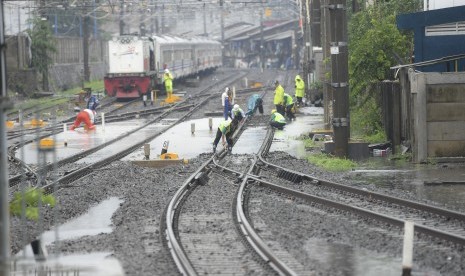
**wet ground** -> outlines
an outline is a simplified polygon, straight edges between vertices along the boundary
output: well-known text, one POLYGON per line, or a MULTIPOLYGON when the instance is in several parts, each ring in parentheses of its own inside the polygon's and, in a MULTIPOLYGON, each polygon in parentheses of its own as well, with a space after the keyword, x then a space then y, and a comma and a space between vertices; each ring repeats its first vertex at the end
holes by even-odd
MULTIPOLYGON (((78 181, 72 186, 57 193, 60 215, 55 219, 52 211, 47 211, 45 229, 58 225, 60 243, 49 244, 49 236, 53 237, 56 232, 52 230, 43 235, 51 254, 59 252, 64 259, 74 255, 77 259, 83 256, 94 261, 109 260, 108 256, 117 259, 128 275, 178 275, 168 253, 159 240, 165 237, 158 231, 160 216, 168 201, 187 176, 209 156, 202 153, 210 153, 217 126, 222 117, 213 117, 213 128, 209 129, 208 118, 195 119, 181 123, 150 142, 151 159, 157 158, 165 141, 169 141, 168 151, 190 160, 189 164, 158 170, 137 167, 125 161, 144 159, 143 148, 124 159, 78 181), (94 214, 95 207, 104 213, 94 214), (193 135, 191 125, 196 124, 193 135), (91 226, 89 222, 99 222, 91 226)), ((273 225, 276 220, 282 221, 272 231, 281 245, 288 246, 291 253, 317 275, 400 275, 400 265, 398 236, 385 236, 381 227, 354 225, 350 218, 342 218, 337 214, 330 214, 290 201, 270 196, 260 204, 264 225, 273 225), (296 237, 279 237, 282 228, 295 225, 296 237), (367 227, 370 234, 364 234, 367 227)), ((350 185, 364 186, 368 189, 465 211, 465 184, 437 184, 441 182, 463 181, 465 172, 463 164, 432 164, 428 165, 398 164, 391 162, 385 157, 372 157, 364 162, 354 171, 341 173, 327 173, 308 164, 304 159, 307 153, 299 137, 315 129, 322 129, 323 108, 307 107, 301 108, 296 120, 288 124, 283 131, 277 131, 269 157, 274 163, 282 164, 319 177, 350 185)), ((141 119, 127 122, 107 124, 93 133, 78 131, 57 136, 57 159, 61 159, 108 141, 142 124, 141 119), (68 146, 63 146, 66 138, 68 146)), ((417 275, 437 275, 442 270, 444 275, 461 275, 460 265, 444 261, 444 256, 456 259, 456 253, 446 249, 440 252, 421 248, 417 254, 417 275)), ((272 108, 269 101, 260 120, 247 128, 233 150, 233 154, 250 154, 258 151, 259 143, 265 135, 268 113, 272 108)), ((32 222, 25 228, 16 217, 12 223, 12 245, 16 253, 21 247, 21 238, 26 230, 28 237, 40 234, 32 222)), ((133 143, 167 126, 169 119, 149 128, 122 142, 126 144, 133 143)), ((26 163, 33 164, 37 162, 37 146, 30 144, 24 152, 26 163)), ((96 153, 79 162, 87 163, 118 150, 117 146, 96 153)), ((218 185, 210 187, 219 193, 225 190, 218 185)))

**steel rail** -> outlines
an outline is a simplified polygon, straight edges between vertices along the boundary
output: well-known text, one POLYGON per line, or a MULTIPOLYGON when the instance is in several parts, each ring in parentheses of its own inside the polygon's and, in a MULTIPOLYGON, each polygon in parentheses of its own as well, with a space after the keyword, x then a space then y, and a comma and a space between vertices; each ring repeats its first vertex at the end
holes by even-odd
MULTIPOLYGON (((45 170, 42 172, 48 172, 53 169, 55 165, 60 166, 74 162, 102 149, 105 147, 117 142, 123 138, 140 130, 160 120, 166 116, 169 112, 181 110, 186 107, 177 108, 176 106, 172 106, 170 110, 166 111, 156 118, 141 126, 127 132, 113 139, 101 144, 97 146, 69 157, 62 159, 55 164, 53 163, 47 165, 40 170, 45 170)), ((16 175, 9 179, 10 183, 10 187, 17 185, 21 179, 21 175, 16 175)), ((15 159, 22 163, 25 168, 29 168, 22 160, 15 159)), ((35 173, 33 170, 31 172, 35 173)))
MULTIPOLYGON (((207 167, 211 164, 217 164, 215 158, 217 157, 221 159, 225 157, 228 152, 224 148, 215 153, 205 162, 187 179, 184 182, 171 199, 165 212, 165 218, 163 228, 165 229, 166 241, 172 257, 180 273, 184 275, 197 275, 196 271, 180 243, 174 229, 176 217, 175 213, 177 209, 181 204, 190 189, 200 182, 202 177, 211 169, 207 167)), ((239 125, 232 138, 234 143, 236 139, 242 132, 243 127, 248 119, 248 115, 245 120, 239 125)))
MULTIPOLYGON (((252 179, 257 182, 261 183, 262 186, 285 194, 294 196, 299 198, 335 208, 346 211, 355 213, 365 217, 385 222, 398 227, 403 227, 405 223, 404 220, 389 216, 346 204, 340 203, 335 201, 312 195, 299 191, 281 186, 262 179, 255 176, 248 175, 247 178, 252 179)), ((453 242, 458 244, 465 245, 465 237, 443 231, 419 224, 415 224, 415 230, 421 233, 453 242)))
MULTIPOLYGON (((59 184, 66 184, 76 180, 90 173, 94 170, 100 168, 109 164, 114 161, 118 160, 136 150, 146 143, 152 140, 160 135, 164 133, 174 126, 183 121, 188 117, 195 111, 207 102, 217 94, 211 94, 198 104, 188 112, 182 116, 169 126, 145 138, 145 139, 126 149, 94 163, 77 170, 58 179, 55 182, 59 184)), ((165 117, 173 111, 174 105, 171 109, 166 111, 156 119, 158 120, 165 117)), ((47 193, 50 193, 52 189, 54 183, 51 183, 43 187, 47 193)), ((151 120, 152 123, 157 120, 151 120)), ((180 102, 176 105, 183 103, 184 102, 180 102)), ((210 87, 206 89, 211 89, 210 87)))
POLYGON ((425 211, 449 218, 465 221, 465 213, 459 212, 438 207, 432 206, 409 200, 398 198, 392 196, 381 194, 376 192, 368 191, 332 182, 317 178, 313 176, 303 173, 287 168, 285 168, 269 162, 261 155, 259 155, 260 160, 265 166, 270 167, 284 171, 288 172, 304 180, 312 181, 316 184, 350 193, 359 195, 382 201, 420 210, 425 211))
MULTIPOLYGON (((272 251, 261 238, 250 223, 249 223, 246 215, 244 211, 245 197, 244 193, 248 184, 252 184, 249 181, 259 177, 253 176, 252 171, 256 169, 258 160, 254 156, 254 161, 247 174, 243 179, 238 191, 236 201, 236 214, 241 231, 249 243, 270 266, 281 275, 297 275, 294 271, 272 253, 272 251)), ((272 130, 267 132, 267 134, 259 150, 258 156, 260 156, 262 152, 267 150, 272 142, 274 131, 272 130)))
MULTIPOLYGON (((376 199, 382 201, 396 204, 422 211, 426 211, 431 213, 449 218, 460 220, 464 220, 465 214, 447 209, 431 206, 419 203, 373 192, 366 191, 359 189, 319 179, 309 175, 276 165, 265 160, 262 155, 265 151, 261 151, 258 155, 261 162, 266 166, 285 171, 302 179, 309 180, 321 185, 351 193, 376 199)), ((265 184, 273 189, 284 193, 284 192, 320 203, 332 206, 332 207, 361 214, 367 217, 387 222, 395 226, 403 227, 405 221, 403 220, 387 216, 357 207, 352 206, 336 202, 307 194, 280 186, 279 187, 271 183, 251 175, 246 177, 253 179, 258 182, 265 184)), ((418 232, 459 244, 465 245, 465 237, 443 231, 419 224, 415 224, 415 228, 418 232)))

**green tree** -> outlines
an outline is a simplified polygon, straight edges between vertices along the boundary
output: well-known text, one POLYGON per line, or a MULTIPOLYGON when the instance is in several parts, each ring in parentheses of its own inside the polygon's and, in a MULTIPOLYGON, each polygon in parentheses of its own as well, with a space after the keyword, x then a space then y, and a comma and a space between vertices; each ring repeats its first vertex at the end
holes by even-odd
POLYGON ((51 30, 50 26, 47 20, 43 20, 39 17, 35 17, 32 21, 33 27, 27 31, 32 40, 31 44, 32 58, 32 66, 37 69, 38 72, 42 74, 42 89, 47 92, 49 89, 48 73, 50 65, 52 65, 53 60, 51 55, 56 52, 55 42, 51 30))
POLYGON ((392 79, 393 73, 390 67, 403 62, 407 62, 413 47, 412 36, 400 32, 396 25, 396 15, 420 10, 422 1, 416 0, 393 0, 385 2, 381 1, 351 16, 349 24, 349 66, 351 118, 351 133, 364 136, 377 135, 382 131, 380 108, 377 104, 377 98, 375 84, 383 80, 392 79))

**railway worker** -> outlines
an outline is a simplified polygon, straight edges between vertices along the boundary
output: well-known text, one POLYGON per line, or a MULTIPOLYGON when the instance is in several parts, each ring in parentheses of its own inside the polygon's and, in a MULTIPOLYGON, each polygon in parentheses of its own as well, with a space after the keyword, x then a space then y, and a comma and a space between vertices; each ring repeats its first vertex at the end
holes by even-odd
POLYGON ((173 90, 173 77, 169 70, 165 68, 163 78, 165 84, 166 94, 167 92, 167 97, 169 100, 172 96, 173 90))
POLYGON ((278 80, 275 81, 275 86, 274 103, 276 107, 276 111, 282 115, 284 116, 285 115, 284 98, 284 89, 280 84, 278 80))
POLYGON ((81 125, 82 122, 84 122, 86 130, 95 130, 96 126, 94 124, 96 114, 96 110, 87 109, 82 110, 84 111, 79 112, 74 123, 70 128, 70 130, 73 130, 81 125))
POLYGON ((224 92, 223 92, 221 97, 223 109, 223 116, 225 120, 228 120, 228 117, 230 117, 231 107, 231 91, 229 87, 226 87, 224 92))
POLYGON ((304 103, 301 102, 305 92, 305 84, 300 75, 297 75, 295 78, 295 94, 297 101, 297 105, 300 106, 304 103))
POLYGON ((232 120, 228 119, 221 122, 218 128, 215 139, 213 143, 213 153, 217 152, 216 151, 217 144, 218 144, 221 137, 222 141, 223 146, 225 146, 225 139, 227 143, 227 149, 230 153, 232 150, 232 133, 231 128, 232 120))
POLYGON ((87 109, 96 110, 96 108, 97 108, 99 104, 99 100, 98 99, 95 95, 91 95, 88 100, 87 105, 87 109))
POLYGON ((272 110, 271 113, 271 117, 269 122, 271 126, 276 128, 280 130, 284 130, 283 129, 286 124, 286 121, 283 115, 282 115, 278 112, 276 110, 272 110))
POLYGON ((286 115, 289 120, 295 119, 296 118, 293 111, 294 104, 292 96, 286 93, 284 93, 286 111, 286 115))
POLYGON ((232 109, 231 113, 232 123, 232 132, 234 132, 238 125, 244 120, 245 116, 245 114, 238 104, 235 104, 232 109))

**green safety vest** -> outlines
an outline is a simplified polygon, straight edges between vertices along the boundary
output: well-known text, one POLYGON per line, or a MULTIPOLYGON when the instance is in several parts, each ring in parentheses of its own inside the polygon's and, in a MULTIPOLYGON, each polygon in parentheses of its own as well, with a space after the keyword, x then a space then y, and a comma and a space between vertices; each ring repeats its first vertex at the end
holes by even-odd
POLYGON ((285 93, 284 95, 286 103, 286 106, 292 105, 293 103, 293 98, 289 95, 285 93))
POLYGON ((296 87, 295 94, 296 97, 304 97, 305 84, 303 80, 301 79, 299 75, 298 74, 295 78, 295 83, 296 87))
POLYGON ((276 112, 271 115, 271 121, 273 121, 281 123, 286 123, 286 121, 284 117, 284 116, 277 112, 276 112))
POLYGON ((229 120, 225 121, 222 121, 219 126, 220 131, 224 134, 227 134, 230 130, 231 121, 229 120))

